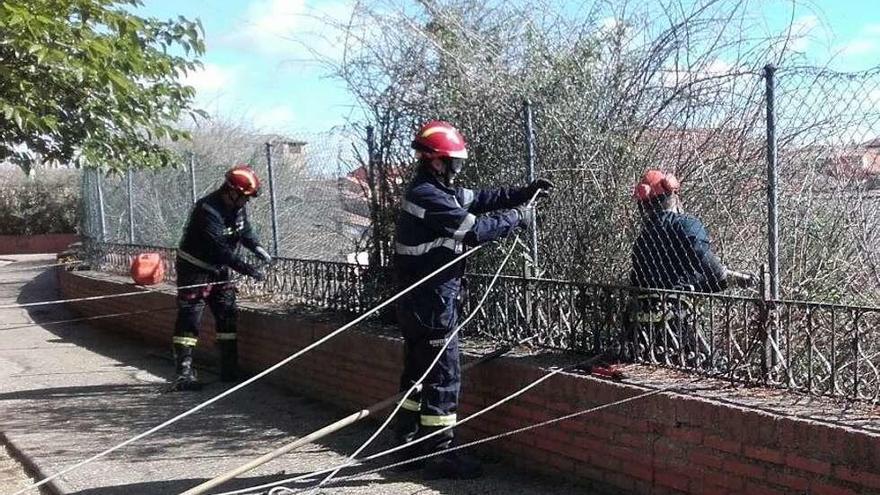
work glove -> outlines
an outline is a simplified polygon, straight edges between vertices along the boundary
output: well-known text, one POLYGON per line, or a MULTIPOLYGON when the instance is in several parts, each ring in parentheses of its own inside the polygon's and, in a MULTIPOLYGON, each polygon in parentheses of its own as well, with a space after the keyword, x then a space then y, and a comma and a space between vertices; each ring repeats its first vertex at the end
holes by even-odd
POLYGON ((240 261, 233 266, 236 271, 244 275, 254 279, 259 282, 263 282, 266 278, 265 274, 260 270, 254 266, 244 261, 240 261))
POLYGON ((555 186, 550 180, 543 178, 538 178, 529 184, 524 190, 528 199, 531 199, 537 191, 539 198, 548 197, 550 190, 555 186))
POLYGON ((273 260, 272 256, 261 246, 257 246, 255 250, 255 254, 263 261, 268 264, 272 262, 273 260))
POLYGON ((728 285, 741 288, 754 287, 758 282, 758 277, 753 274, 731 270, 727 270, 726 274, 726 278, 728 285))
POLYGON ((535 211, 534 207, 527 207, 524 205, 515 208, 515 211, 517 211, 520 221, 519 226, 529 229, 534 228, 535 222, 535 211))

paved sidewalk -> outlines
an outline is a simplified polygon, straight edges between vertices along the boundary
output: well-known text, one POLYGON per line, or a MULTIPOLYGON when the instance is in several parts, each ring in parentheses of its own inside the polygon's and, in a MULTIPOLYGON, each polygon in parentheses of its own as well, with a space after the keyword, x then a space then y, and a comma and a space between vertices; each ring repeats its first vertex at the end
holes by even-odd
MULTIPOLYGON (((167 349, 147 348, 133 341, 93 329, 84 323, 39 326, 27 324, 73 318, 61 305, 20 309, 0 309, 0 431, 44 473, 51 474, 144 431, 221 392, 224 386, 215 383, 199 393, 158 393, 172 371, 167 349)), ((350 413, 272 387, 257 384, 244 389, 156 434, 63 476, 56 485, 60 492, 82 495, 178 493, 350 413)), ((488 475, 482 480, 421 482, 415 474, 372 475, 320 490, 326 494, 429 494, 438 493, 461 494, 501 493, 510 494, 587 493, 582 489, 544 477, 527 476, 500 464, 487 465, 488 475)), ((336 433, 325 442, 311 445, 261 467, 222 488, 240 488, 279 479, 281 471, 288 477, 338 464, 370 434, 377 424, 368 423, 336 433)), ((18 256, 15 263, 0 266, 0 305, 57 299, 54 276, 50 271, 8 272, 53 262, 53 256, 18 256)), ((202 378, 214 379, 203 371, 202 378)))

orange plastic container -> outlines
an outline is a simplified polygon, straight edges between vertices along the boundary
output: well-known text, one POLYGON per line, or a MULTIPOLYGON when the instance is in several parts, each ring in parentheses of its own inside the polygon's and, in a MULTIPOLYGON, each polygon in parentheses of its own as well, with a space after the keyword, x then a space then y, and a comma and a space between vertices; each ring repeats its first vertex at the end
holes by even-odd
POLYGON ((131 276, 135 283, 139 285, 155 285, 164 281, 165 271, 164 263, 161 257, 158 253, 143 253, 133 257, 131 265, 131 276))

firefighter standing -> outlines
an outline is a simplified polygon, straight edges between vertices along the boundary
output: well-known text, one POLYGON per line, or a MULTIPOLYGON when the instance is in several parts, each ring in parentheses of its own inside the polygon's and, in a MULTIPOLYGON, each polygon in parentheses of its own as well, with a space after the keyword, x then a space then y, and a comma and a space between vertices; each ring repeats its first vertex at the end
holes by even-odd
MULTIPOLYGON (((755 276, 727 269, 712 251, 710 239, 705 227, 699 219, 681 212, 680 184, 675 175, 650 169, 636 186, 634 193, 642 219, 641 231, 632 248, 632 269, 630 273, 630 285, 642 288, 715 293, 732 286, 745 287, 755 284, 755 276)), ((654 294, 639 295, 636 321, 643 324, 669 324, 671 335, 662 335, 664 341, 677 338, 685 341, 668 343, 665 347, 683 348, 693 356, 700 347, 692 323, 694 312, 690 298, 674 294, 654 294)))
MULTIPOLYGON (((409 286, 461 254, 466 246, 475 246, 506 236, 520 226, 530 227, 534 221, 534 210, 524 206, 535 193, 545 194, 553 185, 545 179, 538 179, 525 188, 474 191, 452 185, 468 156, 464 137, 447 122, 432 121, 421 128, 412 144, 415 150, 419 168, 405 195, 396 228, 395 277, 401 289, 409 286)), ((405 344, 401 391, 407 391, 427 369, 457 325, 460 290, 465 267, 462 261, 440 273, 402 298, 398 306, 398 320, 405 344)), ((424 381, 422 391, 406 398, 395 426, 396 440, 402 444, 456 423, 460 388, 459 345, 455 336, 424 381)), ((451 452, 428 460, 424 472, 426 478, 472 478, 481 476, 480 464, 451 452)), ((442 451, 452 445, 452 429, 425 442, 423 449, 428 452, 442 451)))
POLYGON ((194 390, 200 388, 193 366, 193 350, 197 343, 200 322, 206 303, 212 311, 216 324, 216 338, 220 353, 221 381, 235 381, 237 374, 237 319, 236 290, 232 282, 230 269, 260 281, 265 278, 262 272, 244 260, 238 253, 239 245, 243 245, 267 263, 272 258, 260 244, 251 227, 247 217, 246 204, 260 193, 260 181, 254 171, 246 165, 239 165, 227 171, 224 183, 219 189, 200 199, 192 210, 179 247, 176 262, 178 287, 211 284, 206 286, 178 289, 178 312, 173 340, 176 369, 175 388, 179 390, 194 390))

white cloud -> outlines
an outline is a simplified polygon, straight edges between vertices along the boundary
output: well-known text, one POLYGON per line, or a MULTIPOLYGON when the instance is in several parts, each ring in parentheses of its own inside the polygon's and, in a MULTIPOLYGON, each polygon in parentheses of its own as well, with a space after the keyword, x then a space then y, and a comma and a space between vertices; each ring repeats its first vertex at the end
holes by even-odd
POLYGON ((618 27, 621 23, 620 19, 614 16, 610 16, 602 19, 599 22, 601 29, 608 31, 612 31, 618 27))
POLYGON ((297 119, 296 112, 289 106, 280 105, 261 111, 255 112, 253 116, 253 122, 255 126, 262 131, 268 133, 281 133, 292 130, 295 126, 297 119))
POLYGON ((721 59, 716 58, 700 67, 696 67, 690 70, 683 68, 673 68, 664 70, 661 79, 662 85, 666 87, 675 87, 681 84, 689 82, 699 81, 732 73, 734 68, 731 64, 721 59))
POLYGON ((842 46, 841 53, 846 56, 858 56, 871 54, 876 52, 880 46, 880 40, 874 39, 857 39, 849 42, 842 46))
POLYGON ((206 63, 202 68, 188 73, 183 79, 184 83, 194 87, 198 94, 213 93, 228 91, 236 84, 238 76, 237 71, 234 67, 224 66, 210 63, 206 63))
POLYGON ((813 15, 808 15, 796 19, 792 24, 790 34, 791 37, 790 46, 793 50, 802 52, 807 50, 811 42, 817 34, 817 30, 821 25, 817 16, 813 15))
POLYGON ((325 21, 340 24, 349 18, 354 7, 350 0, 333 0, 322 2, 320 8, 310 6, 303 0, 255 0, 248 5, 239 30, 236 34, 226 38, 226 42, 244 46, 269 55, 300 59, 313 59, 316 53, 325 57, 336 57, 341 55, 341 43, 340 34, 332 25, 328 25, 325 21))

